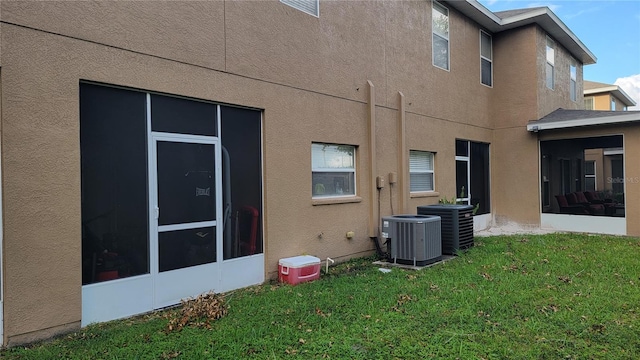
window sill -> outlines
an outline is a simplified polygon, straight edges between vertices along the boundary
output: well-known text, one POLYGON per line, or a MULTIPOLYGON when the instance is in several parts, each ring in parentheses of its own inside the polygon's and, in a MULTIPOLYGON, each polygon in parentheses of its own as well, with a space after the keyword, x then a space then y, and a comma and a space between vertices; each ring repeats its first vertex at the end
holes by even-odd
POLYGON ((312 204, 313 206, 324 205, 339 204, 348 203, 358 203, 362 201, 362 198, 358 196, 351 196, 347 197, 342 197, 322 198, 318 198, 312 199, 312 204))
POLYGON ((414 192, 410 193, 410 198, 416 198, 435 197, 439 197, 440 195, 440 193, 435 191, 430 191, 426 192, 414 192))

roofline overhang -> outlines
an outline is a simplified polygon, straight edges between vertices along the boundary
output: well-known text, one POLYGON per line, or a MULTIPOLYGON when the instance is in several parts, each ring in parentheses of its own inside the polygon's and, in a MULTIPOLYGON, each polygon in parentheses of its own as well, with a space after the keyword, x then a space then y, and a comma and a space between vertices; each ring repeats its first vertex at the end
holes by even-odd
POLYGON ((564 46, 577 60, 581 61, 583 65, 595 64, 597 60, 595 56, 569 28, 547 7, 532 9, 526 12, 512 16, 501 18, 496 15, 481 4, 476 0, 465 0, 463 1, 443 1, 473 20, 491 32, 496 33, 533 24, 537 24, 543 29, 557 42, 564 46))
POLYGON ((602 93, 610 93, 623 102, 627 106, 635 106, 636 103, 623 89, 616 85, 611 86, 603 87, 586 90, 582 91, 584 95, 592 95, 602 93))
POLYGON ((537 132, 547 130, 551 130, 572 128, 601 125, 611 125, 635 122, 640 122, 640 114, 636 112, 629 113, 621 112, 621 115, 598 117, 580 119, 564 120, 552 122, 539 122, 533 121, 527 125, 527 130, 530 132, 537 132))

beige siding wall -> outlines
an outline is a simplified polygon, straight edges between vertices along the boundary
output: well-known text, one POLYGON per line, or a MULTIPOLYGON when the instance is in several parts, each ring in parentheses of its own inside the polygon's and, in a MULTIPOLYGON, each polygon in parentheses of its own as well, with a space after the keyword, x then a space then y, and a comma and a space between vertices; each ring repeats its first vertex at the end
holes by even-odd
POLYGON ((596 94, 598 95, 594 95, 594 110, 599 110, 610 111, 611 109, 611 96, 608 94, 596 94))

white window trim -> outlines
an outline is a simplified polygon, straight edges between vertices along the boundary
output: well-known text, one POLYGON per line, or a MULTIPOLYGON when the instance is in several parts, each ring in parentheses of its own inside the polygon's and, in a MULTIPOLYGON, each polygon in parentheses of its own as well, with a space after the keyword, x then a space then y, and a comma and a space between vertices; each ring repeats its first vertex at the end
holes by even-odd
MULTIPOLYGON (((410 161, 409 166, 409 175, 414 174, 432 174, 432 190, 420 190, 410 191, 410 193, 430 193, 435 192, 436 187, 435 180, 435 152, 418 150, 410 150, 409 161, 410 161), (431 155, 431 162, 432 166, 431 170, 412 170, 410 165, 411 165, 411 152, 422 153, 427 153, 431 155)), ((411 189, 411 184, 409 184, 409 189, 411 189)))
POLYGON ((321 167, 313 168, 313 162, 311 166, 312 174, 313 179, 313 172, 320 172, 327 173, 325 172, 346 173, 353 173, 353 194, 345 194, 341 195, 337 194, 320 196, 312 194, 312 200, 326 200, 337 199, 352 198, 357 197, 357 174, 356 170, 357 158, 357 147, 353 145, 343 144, 337 144, 317 142, 313 142, 311 146, 316 145, 341 146, 348 146, 353 148, 353 168, 325 168, 321 167))
POLYGON ((313 16, 319 18, 319 0, 280 0, 280 2, 303 12, 313 16), (304 6, 304 3, 315 3, 315 13, 306 6, 304 6))
POLYGON ((554 90, 555 88, 555 64, 556 42, 549 37, 546 38, 545 51, 545 58, 546 64, 552 65, 551 66, 552 70, 551 79, 551 87, 550 87, 548 82, 547 81, 546 66, 545 69, 545 82, 548 89, 554 90), (549 62, 548 56, 547 51, 548 53, 548 48, 551 48, 553 52, 553 57, 552 62, 549 62))
POLYGON ((433 0, 432 3, 432 12, 431 14, 433 22, 433 13, 434 9, 433 7, 433 3, 437 3, 438 5, 446 10, 448 36, 446 38, 442 36, 435 33, 434 29, 434 25, 432 22, 432 65, 440 69, 450 72, 451 66, 450 40, 450 32, 451 34, 450 25, 450 12, 448 8, 437 1, 433 0), (441 67, 435 64, 434 47, 434 40, 435 35, 436 36, 447 41, 447 68, 441 67))
POLYGON ((492 88, 493 86, 493 63, 492 59, 493 55, 493 42, 492 35, 482 30, 480 30, 479 38, 480 44, 480 76, 481 84, 488 87, 492 88), (491 65, 490 75, 491 75, 490 85, 484 84, 482 81, 482 61, 483 59, 488 61, 491 65), (491 45, 491 59, 486 57, 482 55, 482 35, 483 33, 487 35, 490 38, 491 42, 490 47, 491 45))

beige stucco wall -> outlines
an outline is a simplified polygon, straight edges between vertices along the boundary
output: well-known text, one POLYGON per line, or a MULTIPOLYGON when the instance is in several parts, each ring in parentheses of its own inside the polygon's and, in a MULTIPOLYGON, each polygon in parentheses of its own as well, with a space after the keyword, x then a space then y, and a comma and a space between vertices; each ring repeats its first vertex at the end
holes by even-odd
POLYGON ((340 260, 373 252, 367 228, 380 217, 438 201, 438 196, 453 197, 455 189, 455 138, 491 143, 492 211, 505 220, 534 224, 539 222, 536 137, 525 130, 526 124, 554 106, 563 105, 564 90, 536 97, 540 90, 524 84, 544 84, 544 74, 538 71, 543 34, 534 26, 494 36, 494 88, 480 85, 479 27, 451 9, 451 72, 431 66, 431 14, 429 1, 321 2, 320 20, 275 1, 102 3, 98 2, 0 2, 0 20, 2 79, 2 150, 4 209, 4 329, 6 344, 19 343, 80 326, 81 310, 81 221, 78 89, 80 80, 85 80, 263 109, 265 272, 273 277, 279 258, 306 253, 340 260), (310 151, 312 141, 356 145, 357 189, 359 197, 353 202, 321 205, 311 199, 310 151), (436 152, 435 196, 409 198, 404 210, 398 208, 398 187, 388 185, 379 192, 381 209, 372 220, 368 215, 379 199, 371 198, 369 170, 372 163, 380 177, 399 170, 398 151, 423 150, 436 152), (376 154, 373 159, 368 156, 369 80, 375 85, 376 154), (405 95, 406 145, 403 150, 398 143, 398 91, 405 95), (356 236, 348 241, 346 231, 354 231, 356 236))
POLYGON ((526 124, 529 120, 536 119, 538 102, 535 89, 530 86, 538 83, 537 54, 536 26, 531 26, 524 29, 502 33, 496 36, 494 51, 495 60, 494 87, 495 95, 492 99, 491 113, 495 124, 491 152, 491 183, 492 211, 498 224, 513 221, 527 224, 539 223, 538 192, 533 190, 538 188, 537 175, 537 143, 526 131, 526 124))
POLYGON ((532 25, 528 27, 502 33, 497 36, 494 47, 495 61, 495 87, 496 93, 492 100, 491 112, 495 123, 491 155, 493 212, 496 223, 514 222, 535 226, 539 225, 541 208, 539 169, 539 154, 537 136, 525 130, 529 121, 538 119, 559 108, 568 109, 578 109, 583 107, 582 88, 582 65, 577 65, 577 101, 571 101, 569 97, 571 55, 557 41, 555 51, 555 89, 547 89, 545 72, 546 56, 546 33, 538 26, 532 25))
MULTIPOLYGON (((465 42, 466 31, 479 31, 452 11, 452 72, 432 68, 430 47, 424 47, 417 63, 408 45, 425 41, 424 33, 430 34, 430 11, 425 15, 425 2, 414 2, 403 8, 398 2, 364 3, 323 3, 323 22, 279 3, 248 2, 175 4, 171 3, 118 3, 105 10, 106 3, 60 3, 2 2, 3 87, 3 131, 5 267, 5 335, 8 344, 21 343, 79 326, 81 303, 80 255, 81 251, 78 87, 81 79, 264 109, 264 172, 266 272, 273 275, 279 258, 306 253, 322 257, 346 258, 372 252, 373 246, 367 235, 370 205, 369 184, 367 79, 376 84, 377 176, 398 171, 397 92, 402 89, 407 97, 408 148, 438 151, 437 185, 445 192, 454 192, 446 178, 453 177, 453 146, 460 133, 470 140, 492 141, 488 128, 464 125, 476 121, 488 124, 488 88, 479 85, 478 65, 464 66, 465 53, 478 50, 477 40, 465 42), (291 154, 299 154, 298 159, 309 159, 312 141, 357 145, 357 185, 360 202, 314 206, 310 195, 311 171, 306 161, 291 162, 291 154), (401 10, 422 20, 416 32, 409 23, 385 20, 401 10), (453 86, 464 86, 468 82, 483 88, 484 95, 472 97, 476 90, 455 91, 453 86), (465 113, 455 113, 461 100, 473 99, 475 108, 465 113), (346 240, 346 231, 355 231, 355 239, 346 240), (405 56, 390 50, 407 48, 405 56), (385 58, 385 52, 394 53, 395 57, 385 58), (405 69, 415 69, 409 78, 405 69), (466 80, 473 71, 474 80, 466 80)), ((382 207, 380 215, 390 214, 398 195, 388 186, 380 192, 382 207)), ((408 208, 424 204, 423 199, 414 199, 408 208)))
POLYGON ((538 47, 537 65, 539 73, 538 80, 538 113, 536 119, 542 117, 559 108, 566 109, 584 109, 583 90, 583 70, 582 65, 578 63, 576 69, 578 81, 576 87, 576 101, 570 100, 570 63, 573 57, 557 40, 552 38, 555 42, 554 89, 549 89, 546 84, 546 75, 545 71, 546 61, 546 49, 547 35, 541 28, 536 27, 538 47))
POLYGON ((12 23, 70 37, 137 52, 220 70, 224 70, 225 62, 224 37, 211 35, 224 33, 224 12, 225 2, 219 1, 193 2, 135 2, 131 1, 113 2, 78 2, 56 1, 47 2, 31 1, 1 1, 0 6, 0 15, 3 22, 12 23))

